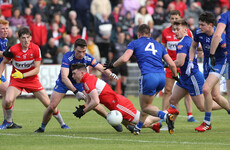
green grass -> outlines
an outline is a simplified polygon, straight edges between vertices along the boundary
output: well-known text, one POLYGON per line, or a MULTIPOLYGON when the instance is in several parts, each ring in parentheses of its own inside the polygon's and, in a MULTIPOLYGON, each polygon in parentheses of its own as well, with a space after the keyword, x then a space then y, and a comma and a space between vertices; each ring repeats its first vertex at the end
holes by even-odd
MULTIPOLYGON (((220 110, 212 112, 212 130, 202 133, 196 133, 193 129, 202 123, 187 123, 186 113, 183 101, 180 104, 180 114, 177 119, 175 125, 175 131, 173 135, 171 135, 166 131, 162 131, 158 134, 149 129, 142 129, 141 134, 137 136, 132 135, 125 127, 123 133, 118 133, 102 118, 92 111, 88 113, 80 119, 76 118, 72 113, 75 109, 75 105, 83 104, 72 98, 66 98, 61 101, 58 107, 64 119, 65 123, 69 125, 72 129, 68 130, 61 129, 57 122, 53 117, 47 126, 45 133, 38 134, 33 133, 40 125, 42 119, 43 113, 45 109, 39 101, 34 99, 17 99, 16 101, 13 118, 16 123, 23 126, 23 129, 0 130, 0 150, 11 150, 16 149, 29 150, 50 149, 61 150, 82 149, 93 150, 91 149, 100 150, 117 150, 142 149, 146 150, 159 149, 174 149, 178 150, 180 149, 184 150, 189 149, 200 149, 204 150, 209 149, 229 149, 230 144, 229 139, 230 129, 229 125, 230 121, 230 117, 225 110, 220 110)), ((194 105, 193 110, 193 114, 197 120, 202 121, 205 114, 200 112, 194 105)), ((139 105, 138 98, 133 97, 129 97, 139 111, 139 105)), ((154 99, 154 104, 161 108, 161 98, 154 99)), ((0 119, 4 118, 0 107, 0 119)))

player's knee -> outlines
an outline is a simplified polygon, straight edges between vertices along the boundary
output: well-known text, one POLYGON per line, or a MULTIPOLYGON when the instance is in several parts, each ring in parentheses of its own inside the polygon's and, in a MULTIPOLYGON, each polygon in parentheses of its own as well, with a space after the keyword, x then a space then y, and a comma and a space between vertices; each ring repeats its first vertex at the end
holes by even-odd
POLYGON ((49 112, 55 112, 57 107, 52 105, 49 105, 47 109, 48 109, 49 112))
POLYGON ((210 93, 210 92, 209 88, 204 86, 202 90, 202 91, 205 97, 206 96, 210 93))
POLYGON ((172 89, 169 88, 165 88, 164 90, 164 94, 169 95, 173 94, 172 93, 172 89))
POLYGON ((205 110, 204 111, 204 107, 200 106, 197 106, 197 107, 200 112, 204 112, 205 110))
POLYGON ((179 102, 175 101, 177 100, 171 97, 169 101, 170 105, 171 104, 175 105, 179 102))

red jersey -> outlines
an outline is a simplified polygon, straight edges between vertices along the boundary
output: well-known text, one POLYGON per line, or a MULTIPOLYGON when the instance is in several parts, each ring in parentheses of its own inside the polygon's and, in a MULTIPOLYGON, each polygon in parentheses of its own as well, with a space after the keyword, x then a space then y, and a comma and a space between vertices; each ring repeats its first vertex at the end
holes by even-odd
MULTIPOLYGON (((22 48, 20 43, 11 47, 10 50, 13 53, 14 57, 13 56, 12 61, 13 69, 11 74, 13 74, 15 71, 15 69, 19 70, 22 74, 23 73, 27 72, 35 68, 34 66, 34 62, 37 61, 41 61, 41 55, 39 47, 35 44, 34 43, 30 43, 30 44, 27 51, 22 51, 22 48)), ((38 79, 38 75, 33 75, 35 76, 26 77, 22 79, 14 78, 11 75, 11 80, 15 80, 18 82, 22 82, 26 83, 30 82, 35 79, 38 79)), ((6 58, 9 59, 10 61, 10 58, 6 58)))
POLYGON ((134 119, 137 112, 136 108, 134 106, 130 100, 123 96, 118 94, 112 90, 110 86, 105 82, 103 80, 99 79, 93 75, 91 75, 88 73, 86 73, 82 79, 81 82, 83 83, 83 87, 86 93, 89 94, 92 90, 96 89, 98 93, 100 101, 100 103, 104 105, 110 110, 117 110, 121 112, 123 117, 123 119, 125 119, 131 122, 134 119))
MULTIPOLYGON (((166 44, 167 48, 167 51, 169 55, 172 59, 173 61, 176 60, 176 55, 177 57, 176 51, 176 47, 179 41, 179 39, 177 39, 174 32, 173 32, 171 27, 173 26, 171 26, 167 28, 162 31, 162 43, 166 44)), ((192 32, 188 29, 187 28, 187 33, 189 37, 193 38, 192 32)))

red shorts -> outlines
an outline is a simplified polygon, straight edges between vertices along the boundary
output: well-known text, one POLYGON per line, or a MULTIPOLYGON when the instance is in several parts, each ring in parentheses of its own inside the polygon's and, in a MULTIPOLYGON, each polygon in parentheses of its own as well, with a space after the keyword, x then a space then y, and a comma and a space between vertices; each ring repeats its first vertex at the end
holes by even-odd
POLYGON ((137 111, 136 109, 130 100, 125 97, 121 95, 116 94, 116 95, 111 94, 110 96, 109 94, 100 97, 101 103, 103 100, 103 104, 111 111, 112 110, 117 110, 122 113, 123 119, 124 119, 130 122, 132 122, 132 121, 137 119, 135 118, 139 117, 139 115, 137 116, 137 111))
POLYGON ((15 80, 12 78, 11 79, 9 85, 9 86, 13 86, 20 90, 21 91, 23 91, 23 89, 27 92, 29 93, 43 90, 44 89, 39 80, 36 78, 35 79, 30 81, 31 82, 25 82, 27 83, 23 82, 19 82, 15 80))
MULTIPOLYGON (((171 78, 171 80, 173 75, 171 70, 169 69, 171 68, 166 68, 166 78, 171 78)), ((181 68, 177 68, 177 73, 179 73, 179 76, 181 74, 180 69, 181 68)))

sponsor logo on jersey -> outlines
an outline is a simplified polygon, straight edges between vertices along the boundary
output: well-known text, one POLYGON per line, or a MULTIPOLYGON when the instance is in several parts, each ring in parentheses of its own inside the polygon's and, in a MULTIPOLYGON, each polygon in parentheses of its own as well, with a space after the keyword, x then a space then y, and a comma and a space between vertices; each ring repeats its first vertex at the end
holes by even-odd
POLYGON ((178 45, 177 48, 179 49, 183 48, 183 45, 178 45))
POLYGON ((95 65, 96 64, 96 60, 94 59, 91 64, 91 65, 95 65))
POLYGON ((171 36, 166 36, 166 38, 171 38, 171 36))
POLYGON ((168 50, 172 50, 175 51, 178 43, 180 41, 171 41, 167 42, 167 48, 168 50))
POLYGON ((15 61, 14 59, 13 64, 17 69, 28 69, 32 67, 33 65, 34 67, 34 60, 28 61, 15 61))
POLYGON ((221 46, 221 48, 226 48, 226 43, 223 43, 221 46))

